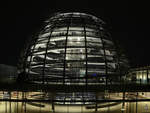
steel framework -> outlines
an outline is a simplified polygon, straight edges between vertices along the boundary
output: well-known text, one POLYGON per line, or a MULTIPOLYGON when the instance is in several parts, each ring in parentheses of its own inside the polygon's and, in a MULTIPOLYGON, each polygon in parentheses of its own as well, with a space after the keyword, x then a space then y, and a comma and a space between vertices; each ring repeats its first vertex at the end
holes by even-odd
POLYGON ((100 19, 94 16, 88 14, 75 12, 76 13, 57 13, 52 16, 47 20, 46 19, 45 24, 40 33, 32 37, 31 41, 26 45, 25 50, 21 59, 21 65, 19 65, 20 73, 24 72, 25 74, 21 76, 24 80, 36 83, 53 84, 53 83, 62 84, 77 84, 98 83, 105 83, 108 81, 107 78, 113 78, 113 74, 116 81, 119 75, 121 66, 127 66, 127 60, 118 54, 117 53, 115 46, 111 38, 110 34, 106 31, 105 27, 105 23, 100 19))

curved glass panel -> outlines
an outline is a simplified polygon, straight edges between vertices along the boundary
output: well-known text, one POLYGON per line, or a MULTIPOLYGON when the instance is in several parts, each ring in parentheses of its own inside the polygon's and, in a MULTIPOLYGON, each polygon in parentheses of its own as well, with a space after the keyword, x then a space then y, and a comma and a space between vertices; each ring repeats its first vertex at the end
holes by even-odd
POLYGON ((60 13, 62 14, 57 13, 57 14, 47 20, 42 32, 39 33, 27 47, 27 50, 25 54, 24 64, 23 69, 28 76, 27 80, 35 83, 58 84, 88 84, 105 83, 105 79, 109 76, 114 75, 119 73, 120 59, 117 54, 114 44, 108 32, 104 29, 105 23, 101 20, 94 16, 82 13, 60 13), (101 81, 103 78, 103 82, 101 81))

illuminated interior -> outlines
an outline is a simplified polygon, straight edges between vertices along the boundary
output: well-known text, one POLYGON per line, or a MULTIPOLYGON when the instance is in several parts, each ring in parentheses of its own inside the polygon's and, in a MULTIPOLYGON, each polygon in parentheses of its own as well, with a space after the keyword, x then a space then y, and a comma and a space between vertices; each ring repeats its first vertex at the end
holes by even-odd
POLYGON ((22 58, 23 62, 20 66, 20 73, 24 72, 28 75, 25 79, 28 81, 35 83, 54 84, 88 84, 105 83, 107 77, 109 76, 116 75, 114 80, 117 80, 117 75, 121 66, 122 65, 126 66, 126 59, 121 57, 117 54, 117 51, 109 33, 105 28, 105 23, 100 19, 94 16, 87 14, 74 12, 76 13, 59 13, 55 14, 47 20, 45 21, 45 25, 42 29, 41 32, 34 36, 26 46, 24 54, 22 58))

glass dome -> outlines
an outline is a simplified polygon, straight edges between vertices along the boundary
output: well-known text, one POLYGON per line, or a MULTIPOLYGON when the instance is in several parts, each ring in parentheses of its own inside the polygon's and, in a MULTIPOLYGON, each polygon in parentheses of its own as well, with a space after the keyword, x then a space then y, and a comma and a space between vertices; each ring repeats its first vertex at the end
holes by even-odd
POLYGON ((21 64, 19 65, 20 73, 25 72, 25 80, 35 83, 58 84, 89 84, 104 83, 107 79, 113 77, 117 78, 118 76, 121 65, 126 65, 126 59, 122 58, 118 56, 116 48, 111 38, 110 34, 106 31, 105 27, 105 23, 100 19, 94 16, 88 14, 75 12, 71 13, 57 13, 53 15, 47 20, 46 19, 45 24, 41 31, 38 34, 31 38, 30 42, 26 46, 21 58, 21 64))

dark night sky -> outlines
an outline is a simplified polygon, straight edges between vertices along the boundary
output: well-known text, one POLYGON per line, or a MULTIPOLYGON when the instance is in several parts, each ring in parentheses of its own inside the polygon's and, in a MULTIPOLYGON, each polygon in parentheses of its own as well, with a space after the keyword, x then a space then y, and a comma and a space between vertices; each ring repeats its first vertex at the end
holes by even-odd
POLYGON ((21 50, 22 49, 26 39, 35 31, 41 26, 43 21, 47 18, 47 16, 59 11, 64 12, 77 11, 92 14, 104 20, 110 27, 110 31, 112 34, 113 39, 118 40, 122 46, 125 50, 127 55, 128 56, 132 66, 141 66, 150 64, 149 44, 150 40, 149 41, 150 35, 150 27, 149 29, 150 23, 148 18, 149 12, 148 7, 145 3, 135 2, 131 3, 127 1, 119 0, 111 0, 111 2, 108 0, 90 0, 92 1, 84 0, 72 0, 68 1, 60 0, 59 1, 55 0, 52 3, 52 0, 41 0, 27 1, 20 0, 20 2, 15 2, 13 0, 10 2, 6 1, 0 4, 0 15, 1 19, 0 24, 1 33, 0 38, 0 57, 1 55, 0 63, 15 65, 17 64, 18 57, 21 50))

